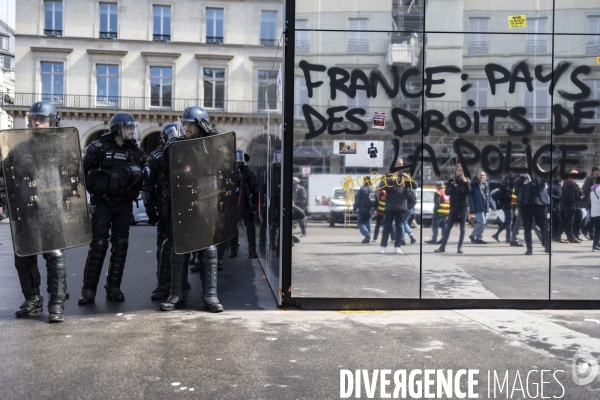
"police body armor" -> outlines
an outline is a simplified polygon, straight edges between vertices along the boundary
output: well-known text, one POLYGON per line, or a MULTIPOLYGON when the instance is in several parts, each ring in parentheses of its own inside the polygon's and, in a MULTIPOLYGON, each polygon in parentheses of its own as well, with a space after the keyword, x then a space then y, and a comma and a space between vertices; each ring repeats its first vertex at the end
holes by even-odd
POLYGON ((6 190, 6 200, 11 216, 11 229, 15 254, 25 256, 50 252, 89 244, 91 240, 91 231, 83 182, 83 170, 81 161, 78 131, 74 128, 51 128, 13 130, 0 132, 0 137, 3 159, 2 165, 6 190))

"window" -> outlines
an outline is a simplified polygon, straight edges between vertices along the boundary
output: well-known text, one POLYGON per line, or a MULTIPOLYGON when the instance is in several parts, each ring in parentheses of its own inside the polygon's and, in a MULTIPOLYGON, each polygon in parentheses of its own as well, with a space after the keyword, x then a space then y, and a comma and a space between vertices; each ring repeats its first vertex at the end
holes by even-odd
POLYGON ((10 69, 13 70, 15 69, 15 60, 11 58, 10 61, 10 69))
POLYGON ((527 20, 527 30, 529 34, 526 40, 526 53, 547 53, 547 35, 543 34, 547 32, 547 18, 532 18, 527 20))
POLYGON ((42 96, 42 100, 50 102, 56 105, 62 103, 63 90, 64 86, 64 67, 63 63, 45 62, 41 62, 42 96))
POLYGON ((8 37, 2 36, 1 39, 1 46, 2 50, 8 50, 8 37))
POLYGON ((468 54, 487 54, 489 51, 489 18, 469 18, 470 28, 470 32, 468 44, 468 54))
POLYGON ((370 100, 367 96, 365 90, 357 90, 354 98, 350 98, 349 96, 346 96, 346 102, 349 109, 357 108, 361 108, 366 110, 366 116, 359 116, 359 118, 369 118, 370 110, 369 111, 370 105, 370 100))
POLYGON ((533 92, 525 91, 524 100, 526 110, 527 108, 526 118, 531 121, 549 121, 549 108, 550 101, 549 86, 549 82, 541 83, 537 80, 533 80, 533 92))
POLYGON ((171 107, 172 83, 172 67, 150 67, 151 102, 151 106, 164 107, 171 107))
POLYGON ((258 73, 259 82, 258 105, 258 110, 273 110, 277 108, 277 83, 278 71, 264 71, 260 70, 258 73))
POLYGON ((588 22, 588 32, 590 35, 588 36, 586 48, 586 53, 595 55, 600 53, 600 16, 588 16, 587 20, 588 22))
POLYGON ((217 8, 207 8, 206 11, 207 16, 206 31, 206 43, 210 43, 223 44, 223 9, 217 8))
POLYGON ((4 68, 5 66, 5 61, 4 57, 0 57, 0 68, 4 68))
POLYGON ((44 3, 45 23, 44 28, 44 35, 51 36, 62 37, 62 1, 58 0, 45 0, 44 3))
MULTIPOLYGON (((464 98, 465 103, 464 107, 464 111, 472 117, 473 113, 477 111, 488 108, 488 101, 489 83, 487 79, 469 79, 468 83, 472 85, 465 93, 464 98), (474 104, 472 106, 468 104, 471 100, 474 104)), ((482 120, 486 120, 486 117, 481 116, 482 120)))
POLYGON ((294 96, 294 118, 299 119, 304 119, 304 114, 302 108, 303 104, 310 104, 310 99, 308 96, 308 92, 305 78, 297 76, 295 77, 294 96))
POLYGON ((171 23, 170 18, 171 14, 171 10, 169 6, 157 6, 153 6, 154 22, 153 41, 163 41, 167 42, 171 40, 171 23))
POLYGON ((96 68, 97 74, 97 103, 108 106, 116 106, 118 103, 118 81, 119 69, 117 65, 109 65, 97 64, 96 68))
POLYGON ((309 53, 310 51, 309 32, 305 30, 308 28, 308 20, 296 20, 296 34, 295 53, 309 53))
POLYGON ((205 69, 203 71, 204 79, 204 108, 224 109, 224 97, 225 91, 224 87, 225 79, 225 69, 205 69))
POLYGON ((99 38, 106 39, 117 39, 117 3, 100 3, 100 27, 99 38))
POLYGON ((277 11, 262 11, 261 16, 261 33, 260 42, 261 46, 276 46, 276 35, 277 15, 277 11))
MULTIPOLYGON (((591 93, 588 99, 586 100, 595 100, 600 101, 600 80, 585 80, 584 83, 591 89, 591 93)), ((599 106, 594 109, 595 113, 593 119, 593 120, 598 121, 600 120, 600 106, 599 106)), ((581 121, 585 124, 585 120, 581 121)))
POLYGON ((348 52, 368 52, 369 50, 368 32, 363 32, 368 29, 368 19, 364 18, 349 18, 349 29, 352 31, 358 31, 356 32, 349 32, 348 37, 348 52))

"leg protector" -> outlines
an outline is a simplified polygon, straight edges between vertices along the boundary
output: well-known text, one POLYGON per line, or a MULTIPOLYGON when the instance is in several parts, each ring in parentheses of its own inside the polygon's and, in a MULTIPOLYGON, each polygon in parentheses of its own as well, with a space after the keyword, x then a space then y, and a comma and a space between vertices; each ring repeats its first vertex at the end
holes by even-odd
POLYGON ((216 246, 213 245, 204 250, 204 268, 203 273, 204 277, 203 282, 203 300, 206 308, 215 313, 223 311, 223 307, 219 302, 217 294, 217 251, 216 246))
POLYGON ((124 269, 126 260, 128 245, 128 238, 114 238, 111 250, 111 257, 108 272, 107 282, 105 286, 106 290, 106 299, 116 301, 120 302, 124 301, 124 295, 120 289, 124 269))
POLYGON ((93 303, 95 299, 96 291, 100 276, 104 260, 108 247, 108 239, 94 238, 90 244, 84 272, 84 281, 83 283, 82 294, 78 301, 79 305, 93 303))
POLYGON ((66 276, 66 262, 64 254, 59 250, 55 250, 43 255, 46 260, 48 281, 47 282, 47 290, 49 294, 49 300, 48 304, 49 318, 49 323, 60 322, 64 321, 64 303, 68 298, 66 276))
POLYGON ((169 290, 171 278, 171 259, 170 261, 171 248, 169 247, 169 243, 166 238, 162 244, 160 251, 159 259, 159 263, 157 273, 157 286, 153 291, 151 295, 151 300, 160 300, 166 298, 169 294, 169 290))
MULTIPOLYGON (((236 232, 236 235, 231 239, 229 244, 230 246, 230 257, 232 258, 237 257, 238 250, 239 246, 239 232, 236 232)), ((220 261, 223 257, 219 257, 220 261)))
POLYGON ((167 239, 169 242, 169 246, 171 249, 171 282, 170 295, 166 302, 160 304, 160 309, 164 311, 171 311, 185 305, 187 294, 185 287, 187 280, 188 265, 187 262, 187 256, 185 255, 176 254, 173 249, 171 239, 167 239))

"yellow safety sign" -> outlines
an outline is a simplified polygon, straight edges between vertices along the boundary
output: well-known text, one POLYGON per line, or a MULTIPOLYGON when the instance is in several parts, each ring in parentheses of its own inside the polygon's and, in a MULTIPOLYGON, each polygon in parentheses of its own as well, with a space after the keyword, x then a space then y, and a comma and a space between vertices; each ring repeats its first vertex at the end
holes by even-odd
POLYGON ((526 26, 526 16, 524 15, 515 15, 511 16, 508 16, 508 22, 509 28, 525 28, 526 26))

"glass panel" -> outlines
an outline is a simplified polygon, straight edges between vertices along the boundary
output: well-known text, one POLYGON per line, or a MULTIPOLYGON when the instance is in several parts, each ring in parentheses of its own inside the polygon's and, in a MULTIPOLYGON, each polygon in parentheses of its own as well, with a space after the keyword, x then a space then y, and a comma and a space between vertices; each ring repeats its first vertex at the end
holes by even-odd
POLYGON ((60 2, 55 2, 55 7, 54 24, 54 28, 52 29, 58 30, 62 30, 62 2, 58 1, 60 2))
POLYGON ((596 26, 595 17, 600 17, 600 4, 595 0, 555 0, 556 13, 555 28, 555 32, 560 33, 586 34, 591 33, 600 33, 596 31, 596 26))
MULTIPOLYGON (((386 228, 384 222, 386 209, 379 206, 394 179, 387 176, 394 160, 395 148, 392 139, 399 139, 397 149, 409 169, 402 171, 411 174, 413 187, 421 186, 421 170, 417 164, 412 171, 410 159, 423 141, 419 131, 422 99, 419 93, 422 65, 421 36, 412 32, 391 36, 386 32, 369 32, 369 46, 361 53, 339 53, 340 43, 348 43, 348 32, 312 32, 309 52, 295 55, 294 95, 295 108, 293 173, 304 190, 294 190, 295 203, 311 215, 306 234, 292 249, 292 293, 293 297, 368 298, 419 298, 420 244, 401 246, 402 254, 395 254, 395 245, 402 242, 411 243, 411 233, 407 231, 403 238, 399 226, 410 228, 411 213, 395 211, 407 208, 403 199, 389 202, 389 211, 396 217, 386 228), (378 254, 381 244, 386 244, 387 254, 378 254)), ((364 22, 357 21, 353 27, 365 27, 364 22)), ((412 237, 419 238, 419 231, 413 228, 412 237)), ((405 177, 406 183, 410 189, 411 182, 405 177)), ((398 184, 404 180, 399 175, 398 184)))
POLYGON ((159 67, 150 67, 150 75, 154 77, 155 76, 160 76, 161 74, 161 68, 159 67))
POLYGON ((524 1, 520 0, 426 0, 425 17, 426 31, 463 32, 481 32, 481 30, 472 31, 472 18, 489 19, 490 23, 489 32, 506 33, 519 33, 528 32, 530 25, 537 23, 531 20, 545 18, 548 22, 547 29, 544 33, 552 33, 553 7, 553 0, 524 1))
POLYGON ((108 66, 109 75, 118 75, 118 66, 116 65, 112 65, 108 66))
MULTIPOLYGON (((443 242, 434 246, 423 246, 423 261, 422 298, 525 299, 547 299, 549 284, 549 256, 544 245, 549 242, 546 219, 549 208, 550 148, 544 153, 544 145, 550 145, 550 96, 548 83, 539 81, 535 73, 536 68, 549 71, 551 63, 551 56, 532 54, 526 50, 530 35, 489 34, 489 57, 470 56, 471 34, 426 33, 425 78, 424 146, 429 144, 438 158, 439 174, 431 162, 424 162, 423 175, 426 191, 435 192, 438 186, 446 186, 438 195, 440 200, 447 194, 450 198, 448 217, 437 217, 446 213, 442 208, 434 205, 430 210, 434 223, 445 219, 446 229, 441 233, 424 227, 422 235, 426 242, 443 242), (513 57, 506 57, 503 47, 510 43, 513 57), (523 201, 519 207, 514 204, 518 196, 523 201), (428 184, 438 184, 428 190, 428 184), (498 256, 506 261, 498 263, 498 256), (530 249, 533 255, 524 255, 530 249)), ((426 219, 426 206, 423 200, 422 219, 426 219)), ((550 44, 551 37, 544 35, 543 40, 550 44)))
POLYGON ((261 18, 261 39, 267 39, 274 40, 276 37, 275 32, 276 28, 277 12, 273 11, 262 11, 261 18))
POLYGON ((53 67, 52 63, 44 62, 42 62, 41 65, 42 72, 51 72, 53 68, 53 67))
POLYGON ((154 25, 154 29, 153 33, 156 34, 162 34, 162 25, 161 27, 162 12, 161 14, 162 7, 158 6, 153 6, 154 25))
POLYGON ((97 79, 97 96, 105 96, 107 95, 106 91, 107 83, 107 77, 105 76, 98 76, 97 79))
POLYGON ((117 32, 117 23, 118 19, 117 10, 117 5, 115 4, 111 4, 110 7, 110 32, 117 32))
POLYGON ((170 7, 163 7, 163 31, 162 33, 166 35, 170 35, 171 34, 170 25, 171 27, 170 14, 170 7))
POLYGON ((164 77, 168 77, 168 78, 172 77, 172 68, 168 67, 163 67, 165 68, 161 68, 162 72, 162 76, 164 77))
POLYGON ((105 65, 97 64, 97 74, 100 75, 104 75, 106 74, 107 66, 105 65))
POLYGON ((210 81, 205 80, 204 83, 204 107, 213 108, 214 106, 214 98, 213 94, 214 86, 212 82, 210 81))
POLYGON ((552 191, 554 201, 552 228, 553 239, 552 246, 552 276, 551 299, 575 299, 600 300, 598 262, 594 247, 599 248, 600 234, 600 189, 594 176, 599 175, 600 129, 600 71, 594 68, 596 54, 587 56, 583 55, 588 38, 586 35, 561 36, 555 36, 555 82, 553 108, 554 115, 553 143, 555 147, 553 162, 555 170, 552 191))
POLYGON ((108 11, 109 4, 105 3, 100 3, 100 31, 103 32, 108 32, 108 20, 109 16, 108 11))
POLYGON ((45 29, 54 29, 53 20, 53 2, 49 1, 44 2, 45 12, 45 20, 44 18, 45 24, 45 29))
POLYGON ((321 1, 313 0, 296 1, 296 18, 309 20, 311 29, 324 30, 348 30, 347 18, 358 18, 368 14, 371 21, 371 30, 378 31, 413 31, 417 32, 423 30, 424 8, 423 9, 424 0, 403 0, 368 2, 357 0, 347 0, 342 3, 332 0, 321 1))

